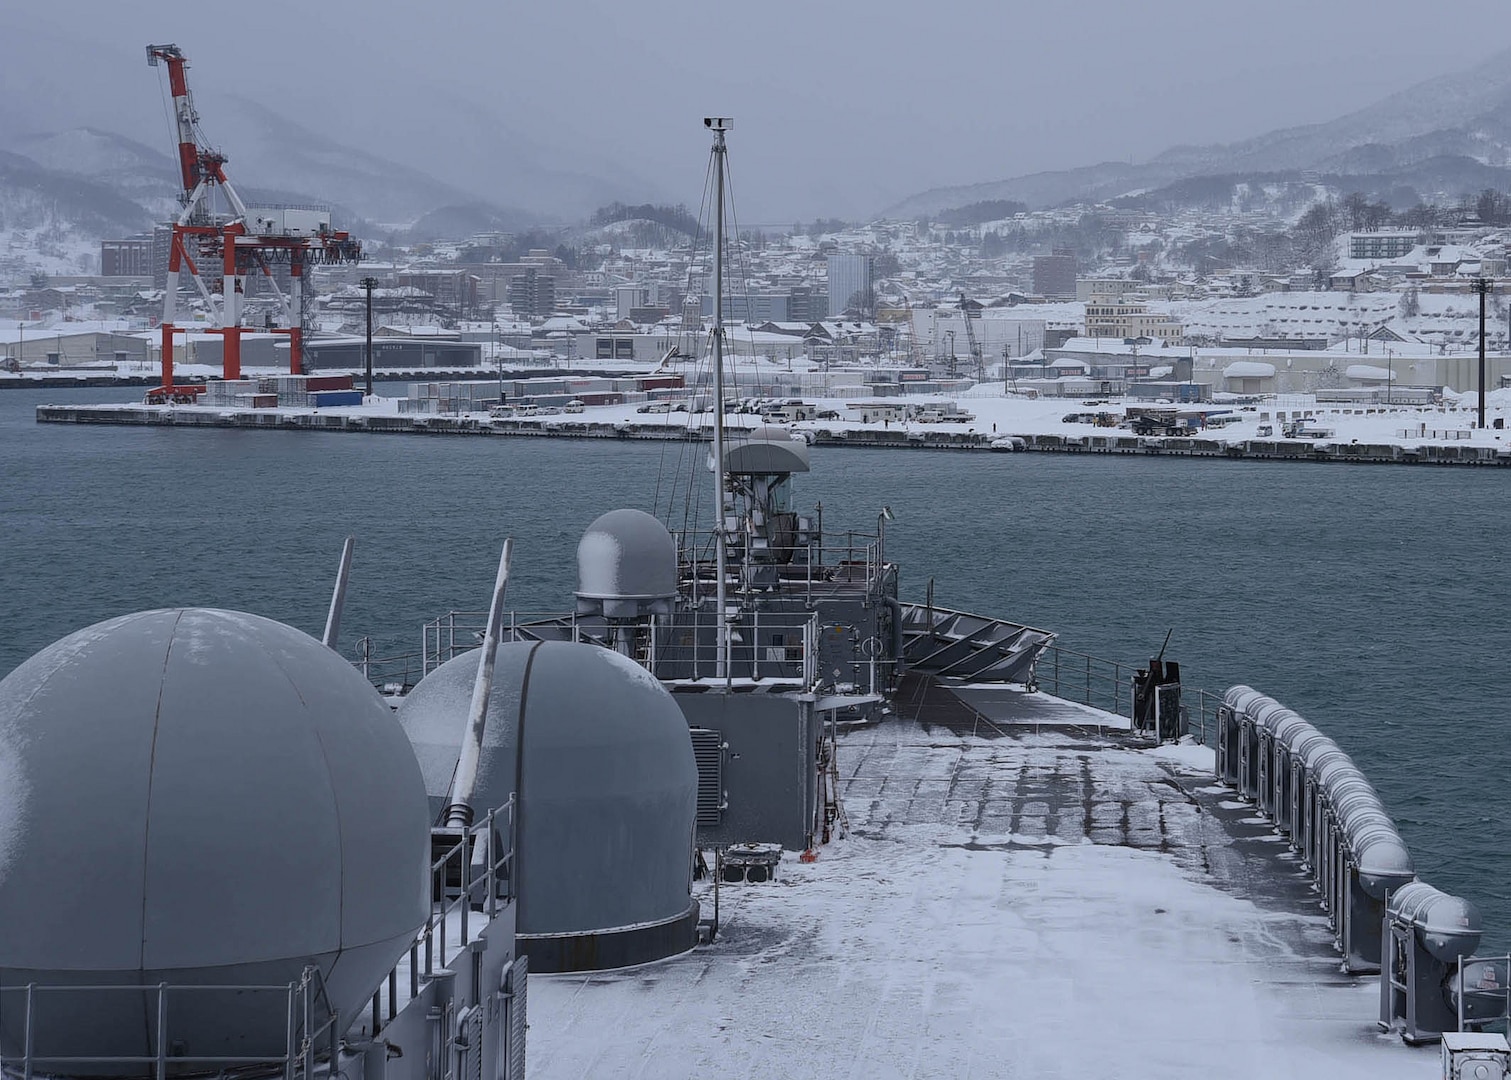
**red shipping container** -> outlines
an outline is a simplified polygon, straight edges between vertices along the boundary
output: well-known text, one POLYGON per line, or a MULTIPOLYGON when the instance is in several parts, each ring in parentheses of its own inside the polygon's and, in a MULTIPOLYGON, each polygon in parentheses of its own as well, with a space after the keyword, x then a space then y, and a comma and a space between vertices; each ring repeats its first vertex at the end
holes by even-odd
POLYGON ((341 390, 349 390, 354 388, 354 379, 352 375, 332 375, 328 376, 310 376, 306 379, 305 386, 308 391, 341 390))

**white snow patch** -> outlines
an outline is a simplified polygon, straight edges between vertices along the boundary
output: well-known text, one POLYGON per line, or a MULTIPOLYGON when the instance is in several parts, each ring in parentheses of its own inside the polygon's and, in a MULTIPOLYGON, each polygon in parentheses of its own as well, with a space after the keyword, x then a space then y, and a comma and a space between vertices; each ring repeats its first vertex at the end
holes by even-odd
POLYGON ((1213 748, 1196 743, 1176 743, 1162 745, 1146 752, 1151 756, 1178 764, 1193 772, 1200 772, 1210 776, 1215 773, 1216 756, 1213 748))

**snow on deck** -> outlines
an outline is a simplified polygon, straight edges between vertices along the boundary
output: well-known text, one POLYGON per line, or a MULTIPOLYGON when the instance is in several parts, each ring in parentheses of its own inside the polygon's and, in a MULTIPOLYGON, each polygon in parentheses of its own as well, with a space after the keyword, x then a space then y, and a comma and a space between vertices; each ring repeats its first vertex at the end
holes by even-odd
POLYGON ((1377 982, 1343 977, 1323 917, 1295 897, 1303 893, 1273 840, 1232 812, 1220 821, 1224 794, 1192 766, 1206 751, 1140 752, 1088 734, 1061 732, 980 738, 898 720, 844 734, 841 749, 850 837, 826 846, 815 865, 785 857, 774 884, 724 886, 717 944, 674 959, 619 973, 531 978, 529 1051, 531 1078, 626 1077, 1214 1077, 1421 1077, 1435 1074, 1436 1049, 1410 1049, 1376 1030, 1377 982), (1257 902, 1235 895, 1258 865, 1266 872, 1257 902))

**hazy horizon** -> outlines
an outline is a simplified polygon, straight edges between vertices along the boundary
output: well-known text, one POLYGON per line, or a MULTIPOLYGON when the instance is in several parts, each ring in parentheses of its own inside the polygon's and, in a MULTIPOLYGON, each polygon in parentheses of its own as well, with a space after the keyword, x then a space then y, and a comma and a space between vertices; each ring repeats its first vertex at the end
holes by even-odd
MULTIPOLYGON (((732 115, 731 160, 741 218, 752 223, 866 216, 917 192, 1115 160, 1145 161, 1174 145, 1240 141, 1282 127, 1325 122, 1427 79, 1474 66, 1511 43, 1511 33, 1464 46, 1471 26, 1496 27, 1502 4, 1465 0, 1425 25, 1419 7, 1396 0, 1342 0, 1325 6, 1277 0, 1260 11, 1214 15, 1212 4, 1172 0, 1137 7, 1092 0, 1057 14, 1026 5, 943 1, 918 10, 845 0, 815 6, 784 0, 731 13, 685 0, 646 0, 634 6, 591 0, 510 11, 455 7, 423 12, 387 3, 338 0, 314 7, 273 0, 252 11, 148 0, 137 4, 71 3, 0 13, 0 30, 12 44, 0 69, 0 136, 89 125, 171 150, 156 74, 145 68, 146 43, 176 41, 190 57, 196 101, 211 137, 232 96, 248 97, 331 139, 417 168, 484 200, 568 218, 610 199, 697 203, 703 187, 704 115, 732 115)), ((226 144, 234 178, 238 147, 226 144)))

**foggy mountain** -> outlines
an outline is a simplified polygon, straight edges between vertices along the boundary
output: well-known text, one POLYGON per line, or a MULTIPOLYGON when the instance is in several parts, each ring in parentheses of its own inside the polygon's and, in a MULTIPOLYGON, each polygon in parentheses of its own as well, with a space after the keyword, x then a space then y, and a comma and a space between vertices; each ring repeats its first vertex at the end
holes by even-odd
POLYGON ((1204 176, 1242 177, 1257 174, 1314 175, 1332 186, 1401 199, 1474 193, 1488 186, 1511 188, 1511 53, 1511 49, 1462 72, 1429 80, 1329 122, 1284 129, 1235 143, 1173 147, 1144 163, 1109 162, 1073 169, 1037 173, 993 182, 937 188, 910 197, 884 210, 883 217, 911 218, 990 199, 1013 199, 1037 208, 1073 201, 1101 201, 1133 191, 1164 188, 1182 179, 1204 176))
POLYGON ((84 232, 99 236, 124 235, 149 227, 153 216, 142 204, 123 195, 114 185, 48 169, 29 157, 0 150, 0 229, 37 228, 61 222, 70 223, 84 232))

